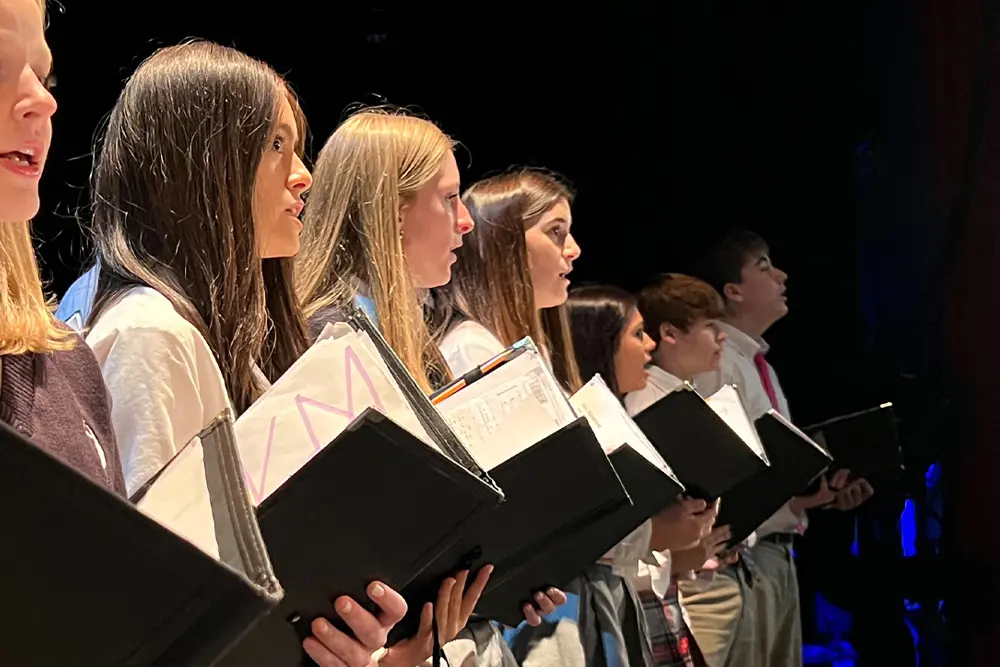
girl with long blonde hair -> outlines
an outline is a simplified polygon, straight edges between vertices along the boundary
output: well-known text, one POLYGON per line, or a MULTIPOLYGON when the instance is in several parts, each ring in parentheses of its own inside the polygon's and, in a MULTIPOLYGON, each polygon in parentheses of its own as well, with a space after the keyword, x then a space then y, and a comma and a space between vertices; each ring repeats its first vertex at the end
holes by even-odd
POLYGON ((44 2, 33 0, 5 0, 0 6, 0 93, 0 421, 102 485, 123 495, 125 490, 113 432, 107 396, 96 361, 87 346, 55 320, 43 290, 31 240, 29 219, 39 211, 38 185, 50 144, 56 103, 48 87, 52 58, 44 37, 44 2))
MULTIPOLYGON (((472 221, 460 197, 460 176, 454 153, 455 142, 429 121, 398 109, 381 107, 361 110, 344 121, 326 142, 315 164, 313 186, 303 220, 302 250, 296 261, 297 288, 313 334, 318 334, 326 323, 342 320, 353 307, 363 310, 373 321, 419 385, 429 392, 452 377, 424 322, 424 307, 429 289, 448 284, 463 236, 472 230, 472 221)), ((465 664, 471 650, 479 664, 513 664, 505 646, 488 623, 466 624, 484 583, 484 569, 462 600, 463 619, 440 637, 452 664, 465 664)), ((422 659, 423 655, 407 647, 403 652, 393 647, 382 662, 395 665, 422 659)), ((549 612, 565 600, 561 592, 553 589, 536 597, 539 610, 549 612)), ((542 619, 533 605, 525 605, 525 620, 536 626, 542 619)), ((468 573, 458 574, 463 582, 468 573)))

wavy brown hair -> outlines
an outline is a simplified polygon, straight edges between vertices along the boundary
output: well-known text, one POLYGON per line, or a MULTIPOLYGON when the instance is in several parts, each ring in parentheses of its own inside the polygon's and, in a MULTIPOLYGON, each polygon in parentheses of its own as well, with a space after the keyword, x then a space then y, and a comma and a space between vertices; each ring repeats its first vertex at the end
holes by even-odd
POLYGON ((528 335, 548 352, 556 378, 571 392, 581 386, 580 376, 572 346, 568 320, 562 307, 543 309, 536 308, 530 271, 525 233, 562 200, 572 203, 575 194, 565 181, 551 172, 529 168, 520 168, 476 182, 461 197, 475 221, 475 228, 463 238, 463 245, 456 253, 458 260, 452 270, 452 279, 448 285, 432 290, 433 305, 427 316, 436 340, 440 341, 452 326, 463 319, 469 319, 483 325, 507 347, 528 335))
POLYGON ((271 382, 277 379, 307 347, 307 336, 294 294, 290 259, 260 259, 253 215, 254 191, 258 167, 285 98, 292 105, 299 131, 298 154, 303 152, 306 132, 304 116, 291 89, 272 68, 236 50, 209 42, 199 41, 159 50, 141 65, 127 83, 113 110, 93 174, 93 225, 100 272, 91 323, 121 294, 136 286, 149 286, 167 298, 178 312, 205 337, 222 372, 229 395, 238 414, 246 410, 262 390, 252 371, 256 363, 271 382))
POLYGON ((451 377, 423 319, 421 301, 407 266, 400 233, 399 214, 400 206, 437 175, 446 156, 456 144, 432 122, 391 107, 366 108, 345 120, 330 137, 317 158, 309 200, 303 220, 302 248, 296 262, 299 293, 307 319, 349 309, 358 289, 366 290, 374 303, 380 331, 411 374, 426 392, 451 377))

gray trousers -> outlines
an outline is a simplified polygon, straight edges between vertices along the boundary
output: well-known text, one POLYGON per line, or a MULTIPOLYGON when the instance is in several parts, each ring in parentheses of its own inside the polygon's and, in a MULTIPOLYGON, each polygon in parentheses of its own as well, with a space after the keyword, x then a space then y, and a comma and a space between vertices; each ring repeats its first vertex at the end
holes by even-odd
POLYGON ((752 592, 755 608, 756 629, 754 643, 755 667, 801 667, 803 663, 803 653, 798 582, 796 568, 789 547, 761 540, 750 550, 758 573, 752 592))

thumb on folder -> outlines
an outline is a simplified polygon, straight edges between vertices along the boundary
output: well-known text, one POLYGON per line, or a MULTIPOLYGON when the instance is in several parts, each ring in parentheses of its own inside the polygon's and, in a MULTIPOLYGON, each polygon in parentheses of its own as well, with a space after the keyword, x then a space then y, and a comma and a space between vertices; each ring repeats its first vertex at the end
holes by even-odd
POLYGON ((379 667, 414 667, 423 663, 432 656, 434 644, 433 625, 436 616, 439 641, 442 645, 454 639, 467 623, 486 586, 493 569, 491 565, 481 569, 472 583, 466 590, 469 573, 468 569, 463 571, 453 578, 449 578, 442 582, 436 603, 426 603, 422 610, 419 629, 414 636, 400 642, 388 649, 378 661, 379 667))
POLYGON ((836 502, 838 493, 844 488, 851 472, 845 468, 836 471, 832 477, 828 479, 826 475, 820 476, 820 489, 813 494, 804 496, 796 496, 789 501, 789 509, 797 516, 801 518, 806 510, 830 505, 836 502))
POLYGON ((693 549, 711 529, 717 514, 717 505, 710 506, 703 500, 679 497, 677 501, 652 518, 653 530, 651 546, 654 551, 693 549))
POLYGON ((302 645, 307 654, 321 667, 366 667, 372 661, 372 654, 383 648, 388 637, 389 630, 405 616, 407 609, 406 603, 400 594, 380 582, 374 582, 368 586, 368 596, 382 610, 377 618, 346 595, 335 600, 335 610, 353 631, 354 638, 337 629, 325 619, 319 618, 313 621, 311 628, 314 635, 305 639, 302 645))

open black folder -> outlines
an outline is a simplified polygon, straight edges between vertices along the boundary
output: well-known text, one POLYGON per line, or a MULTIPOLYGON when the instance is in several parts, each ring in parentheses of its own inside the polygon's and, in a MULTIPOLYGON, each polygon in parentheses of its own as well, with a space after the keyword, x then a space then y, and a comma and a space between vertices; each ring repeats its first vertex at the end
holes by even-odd
POLYGON ((144 514, 140 510, 81 475, 0 422, 0 467, 5 473, 0 489, 0 501, 6 509, 3 523, 3 595, 8 612, 0 652, 0 664, 63 667, 67 665, 99 665, 103 667, 212 667, 226 650, 276 605, 281 595, 254 522, 240 472, 229 419, 224 416, 199 435, 199 444, 220 561, 144 514))
POLYGON ((301 649, 301 640, 310 634, 310 622, 321 616, 347 631, 332 605, 337 596, 348 595, 373 612, 378 610, 365 593, 369 583, 378 579, 400 592, 421 573, 437 569, 442 579, 452 573, 452 562, 442 565, 442 555, 503 499, 497 485, 476 463, 448 428, 392 351, 363 314, 355 313, 347 322, 369 338, 420 421, 439 449, 433 448, 377 411, 368 408, 257 507, 260 527, 286 595, 278 611, 265 620, 226 657, 225 666, 261 665, 268 667, 289 667, 314 664, 301 649))
POLYGON ((634 420, 671 467, 691 496, 713 501, 741 481, 767 468, 767 463, 750 448, 712 409, 690 385, 685 384, 671 392, 634 416, 634 420))
POLYGON ((590 565, 597 561, 648 519, 674 502, 684 488, 658 471, 634 449, 622 447, 612 453, 609 457, 632 502, 621 504, 616 509, 580 523, 566 526, 538 545, 531 557, 523 559, 494 574, 477 607, 477 613, 510 626, 516 626, 523 620, 522 605, 530 600, 531 592, 565 585, 590 565))
POLYGON ((848 468, 855 477, 898 468, 902 465, 897 426, 897 421, 891 402, 876 407, 840 416, 803 428, 804 432, 819 441, 833 457, 832 469, 848 468))
MULTIPOLYGON (((549 582, 518 576, 525 566, 554 568, 553 578, 570 580, 583 568, 546 559, 552 544, 575 542, 592 522, 630 503, 629 498, 587 418, 577 417, 568 403, 551 406, 572 420, 527 447, 529 439, 522 431, 516 447, 500 448, 515 454, 504 460, 500 456, 488 471, 505 492, 505 503, 492 510, 452 547, 442 563, 450 566, 450 572, 489 563, 495 570, 477 608, 479 613, 510 623, 512 618, 523 618, 520 605, 549 582), (515 599, 514 604, 495 612, 494 599, 515 599)), ((461 401, 460 391, 481 391, 477 400, 492 396, 495 389, 512 402, 510 384, 515 377, 528 382, 530 397, 522 399, 526 402, 565 401, 564 395, 537 356, 533 343, 527 338, 439 391, 433 399, 461 401)), ((435 600, 442 573, 436 567, 424 573, 403 592, 411 606, 411 613, 394 634, 404 635, 415 628, 423 602, 435 600)), ((530 428, 543 422, 521 423, 516 416, 501 423, 496 432, 505 433, 519 424, 530 428)), ((456 420, 454 408, 442 407, 452 420, 456 420)), ((514 415, 519 414, 516 402, 508 403, 514 415)), ((478 415, 485 407, 481 403, 474 409, 478 415)), ((530 436, 546 433, 542 427, 530 436)), ((604 552, 591 556, 591 563, 604 552)))
POLYGON ((770 466, 741 481, 722 495, 720 510, 716 525, 730 525, 731 537, 727 545, 734 546, 745 539, 789 500, 827 469, 832 460, 826 451, 775 411, 771 410, 755 421, 755 428, 767 452, 770 466))

